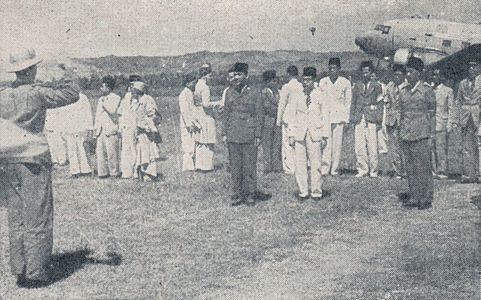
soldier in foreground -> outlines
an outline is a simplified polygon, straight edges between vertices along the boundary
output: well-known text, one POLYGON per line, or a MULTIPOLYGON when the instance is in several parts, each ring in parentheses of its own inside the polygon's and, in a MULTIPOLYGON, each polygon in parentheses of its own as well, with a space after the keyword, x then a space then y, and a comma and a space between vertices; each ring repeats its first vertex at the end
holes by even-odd
POLYGON ((404 201, 403 206, 408 207, 416 207, 421 210, 431 208, 433 197, 433 182, 431 156, 431 149, 429 143, 429 139, 432 134, 432 129, 429 113, 435 106, 435 96, 431 87, 421 81, 421 76, 424 68, 424 64, 422 60, 418 58, 410 58, 407 63, 406 68, 407 73, 406 78, 409 84, 400 91, 400 129, 399 134, 401 149, 404 155, 409 191, 409 197, 404 201))
POLYGON ((74 103, 79 99, 79 89, 64 79, 53 87, 46 87, 34 84, 37 72, 37 64, 41 62, 33 49, 26 49, 10 55, 10 66, 8 71, 16 74, 16 78, 11 87, 0 92, 0 117, 9 122, 16 128, 25 130, 25 134, 14 139, 21 139, 28 135, 33 142, 27 143, 25 147, 19 147, 6 152, 7 145, 2 141, 2 150, 0 176, 1 185, 5 192, 8 204, 8 217, 10 241, 10 260, 11 272, 17 276, 17 286, 27 288, 36 288, 47 286, 51 281, 49 267, 53 244, 53 202, 51 170, 52 166, 49 150, 46 139, 42 133, 45 123, 46 110, 74 103))
POLYGON ((229 160, 231 170, 233 194, 231 198, 233 201, 232 205, 235 206, 243 204, 254 205, 256 200, 265 200, 270 199, 271 195, 263 193, 257 190, 257 175, 256 171, 257 157, 257 149, 260 144, 263 132, 264 112, 261 93, 258 89, 249 86, 248 79, 248 64, 244 63, 236 63, 233 68, 234 76, 232 81, 233 87, 227 90, 225 100, 224 114, 223 139, 228 144, 229 160))

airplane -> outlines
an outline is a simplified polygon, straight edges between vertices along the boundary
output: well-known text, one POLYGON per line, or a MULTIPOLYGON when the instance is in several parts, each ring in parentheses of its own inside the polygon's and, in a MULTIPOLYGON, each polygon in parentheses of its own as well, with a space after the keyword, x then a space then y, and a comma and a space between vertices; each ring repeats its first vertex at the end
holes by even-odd
POLYGON ((372 29, 355 38, 355 44, 364 52, 377 58, 387 60, 391 63, 404 64, 410 56, 422 58, 428 70, 439 69, 449 78, 458 80, 466 76, 469 62, 474 61, 481 62, 481 24, 460 23, 428 18, 412 17, 403 19, 397 19, 378 24, 372 29))

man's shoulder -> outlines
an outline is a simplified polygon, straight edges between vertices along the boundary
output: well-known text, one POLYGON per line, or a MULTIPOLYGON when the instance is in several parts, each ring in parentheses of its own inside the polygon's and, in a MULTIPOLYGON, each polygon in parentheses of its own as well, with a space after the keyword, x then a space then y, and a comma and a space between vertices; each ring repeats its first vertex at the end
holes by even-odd
POLYGON ((110 93, 108 97, 111 99, 116 100, 116 101, 121 99, 121 97, 115 93, 110 93))

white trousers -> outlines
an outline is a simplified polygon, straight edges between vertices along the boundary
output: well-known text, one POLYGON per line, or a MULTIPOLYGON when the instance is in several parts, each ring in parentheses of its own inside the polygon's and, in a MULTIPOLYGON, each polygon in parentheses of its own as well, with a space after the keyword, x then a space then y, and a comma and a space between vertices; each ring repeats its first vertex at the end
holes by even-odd
POLYGON ((363 116, 360 123, 355 126, 355 149, 357 164, 357 169, 358 173, 363 175, 368 173, 377 175, 378 171, 378 149, 377 128, 376 124, 366 122, 363 116))
POLYGON ((182 127, 181 128, 181 139, 182 161, 182 171, 191 171, 195 170, 194 157, 195 159, 195 140, 192 134, 188 132, 186 128, 182 127))
POLYGON ((52 162, 57 164, 64 165, 67 163, 67 148, 64 133, 56 131, 46 131, 46 136, 49 147, 51 154, 52 162))
POLYGON ((208 144, 198 143, 196 144, 195 153, 195 166, 196 170, 209 171, 214 169, 213 157, 214 159, 214 145, 216 144, 208 144))
POLYGON ((331 129, 328 138, 326 147, 322 153, 322 174, 326 175, 330 173, 337 173, 339 168, 341 158, 343 138, 344 124, 331 124, 331 129))
POLYGON ((305 196, 309 195, 308 175, 308 162, 310 166, 310 170, 311 196, 317 197, 321 195, 322 191, 321 155, 320 141, 313 141, 309 132, 308 131, 304 140, 295 142, 295 148, 296 168, 295 175, 301 196, 305 196))
POLYGON ((83 174, 88 174, 92 172, 92 171, 86 151, 84 145, 86 138, 84 134, 66 134, 67 146, 68 150, 69 166, 70 172, 72 175, 83 174))
POLYGON ((378 152, 384 154, 388 153, 388 137, 387 133, 386 126, 383 125, 381 130, 379 130, 377 134, 378 144, 378 152))
POLYGON ((119 165, 119 138, 118 134, 108 136, 101 134, 97 139, 97 143, 96 152, 97 158, 98 176, 118 176, 120 172, 119 165))
POLYGON ((295 172, 295 163, 296 159, 295 158, 296 156, 294 147, 290 146, 289 143, 289 135, 287 127, 283 123, 282 128, 282 151, 283 165, 283 169, 286 174, 294 174, 295 172))
POLYGON ((136 174, 135 170, 136 160, 136 143, 135 128, 122 128, 121 145, 120 165, 122 176, 122 178, 132 178, 136 174))

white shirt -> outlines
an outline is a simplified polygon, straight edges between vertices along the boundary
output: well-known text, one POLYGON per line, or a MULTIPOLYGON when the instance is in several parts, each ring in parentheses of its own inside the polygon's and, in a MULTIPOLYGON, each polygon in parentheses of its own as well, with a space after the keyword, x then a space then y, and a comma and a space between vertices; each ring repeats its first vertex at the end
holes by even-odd
POLYGON ((119 115, 117 113, 119 106, 121 98, 114 93, 110 93, 109 95, 100 97, 97 107, 95 121, 95 127, 98 135, 102 130, 107 134, 118 131, 118 121, 114 119, 119 115), (110 115, 106 112, 109 111, 110 115))
POLYGON ((343 122, 347 123, 349 120, 351 103, 352 99, 352 93, 351 84, 349 80, 341 76, 333 83, 329 77, 322 78, 319 83, 319 88, 322 94, 323 101, 327 107, 326 108, 330 115, 329 119, 333 123, 339 123, 343 122))
POLYGON ((189 88, 185 87, 179 96, 179 102, 181 121, 181 127, 188 127, 194 125, 193 106, 194 108, 193 97, 193 93, 189 88))
POLYGON ((67 110, 66 117, 67 115, 68 121, 65 125, 65 131, 69 133, 78 133, 93 129, 93 121, 91 105, 87 96, 81 93, 80 92, 79 100, 76 102, 65 107, 67 110))
POLYGON ((289 82, 282 87, 280 91, 280 97, 278 109, 277 120, 276 122, 279 127, 281 122, 288 123, 287 120, 286 115, 288 115, 290 110, 292 106, 292 94, 298 93, 303 91, 303 86, 296 78, 292 78, 289 82))

